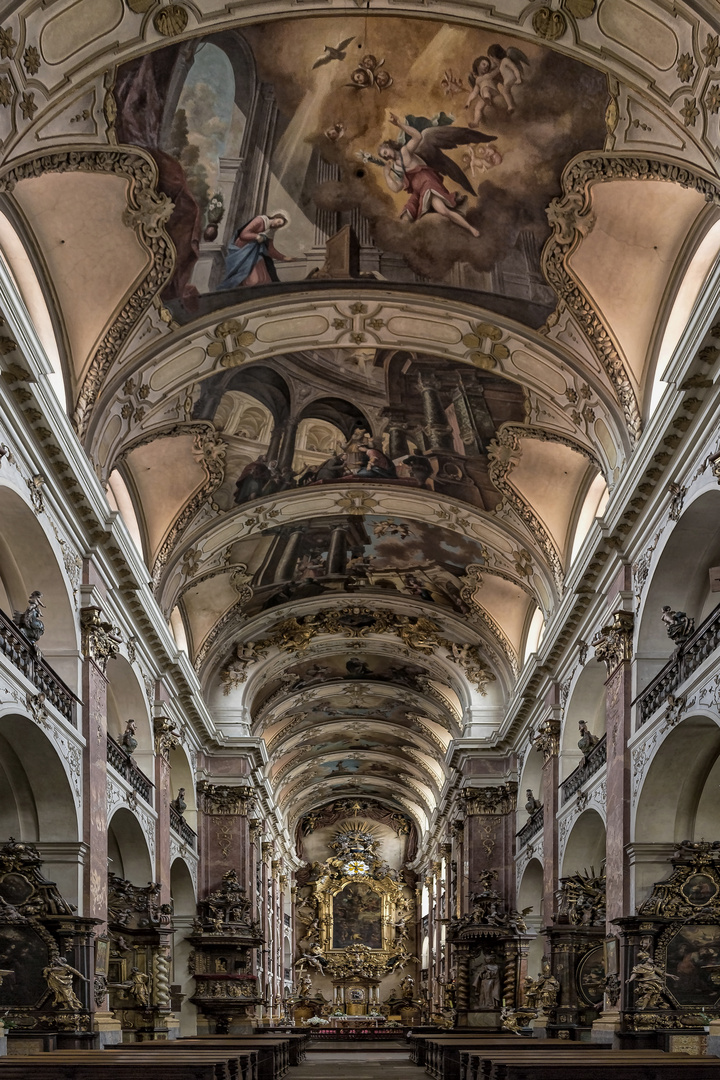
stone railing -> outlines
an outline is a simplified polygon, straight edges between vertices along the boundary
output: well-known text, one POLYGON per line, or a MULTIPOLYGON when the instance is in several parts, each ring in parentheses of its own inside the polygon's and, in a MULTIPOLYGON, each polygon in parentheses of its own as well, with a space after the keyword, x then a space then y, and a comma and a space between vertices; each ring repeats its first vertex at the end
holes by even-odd
POLYGON ((658 674, 636 698, 634 702, 638 707, 638 727, 646 723, 659 708, 666 703, 668 696, 674 694, 682 684, 720 645, 720 606, 719 604, 696 630, 691 637, 678 648, 673 656, 658 674))
POLYGON ((177 811, 174 807, 170 806, 170 825, 172 830, 194 851, 196 851, 197 835, 185 820, 177 811))
POLYGON ((607 760, 607 739, 604 733, 584 760, 569 776, 562 784, 562 804, 566 803, 581 787, 589 777, 601 769, 607 760))
POLYGON ((544 809, 542 805, 536 810, 517 834, 518 848, 522 847, 530 841, 530 839, 542 830, 544 822, 544 809))
POLYGON ((52 705, 72 724, 76 727, 76 706, 79 700, 47 663, 6 614, 0 610, 0 655, 4 656, 44 695, 47 702, 52 705))
POLYGON ((152 803, 152 791, 154 786, 120 745, 108 734, 107 739, 107 761, 122 777, 128 781, 136 792, 148 803, 152 803))

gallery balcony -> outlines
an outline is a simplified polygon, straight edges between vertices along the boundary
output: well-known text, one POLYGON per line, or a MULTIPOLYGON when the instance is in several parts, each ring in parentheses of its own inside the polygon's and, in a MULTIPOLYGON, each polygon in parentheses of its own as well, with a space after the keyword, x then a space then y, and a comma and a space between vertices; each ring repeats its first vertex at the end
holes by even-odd
POLYGON ((668 662, 648 685, 635 699, 633 704, 637 705, 638 726, 645 724, 661 706, 666 704, 668 696, 675 695, 682 685, 720 645, 720 605, 718 605, 688 639, 681 644, 668 662))
POLYGON ((152 792, 154 785, 145 775, 120 745, 108 734, 107 739, 107 761, 119 775, 125 779, 145 802, 152 804, 152 792))
POLYGON ((172 831, 193 851, 197 851, 197 835, 175 808, 170 806, 170 826, 172 831))
POLYGON ((76 707, 80 701, 6 614, 0 609, 0 653, 30 681, 40 693, 44 694, 47 702, 56 708, 65 719, 76 727, 76 707))
POLYGON ((562 804, 566 803, 582 786, 591 776, 600 770, 607 760, 607 737, 605 733, 602 736, 584 759, 562 784, 562 804))
POLYGON ((544 822, 544 809, 541 805, 532 815, 516 835, 518 848, 525 846, 535 835, 542 831, 544 822))

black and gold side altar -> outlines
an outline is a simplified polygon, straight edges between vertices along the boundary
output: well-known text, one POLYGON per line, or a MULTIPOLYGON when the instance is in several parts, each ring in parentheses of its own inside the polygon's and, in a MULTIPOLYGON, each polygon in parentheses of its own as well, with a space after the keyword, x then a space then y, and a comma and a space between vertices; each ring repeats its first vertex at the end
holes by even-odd
POLYGON ((483 891, 471 895, 472 907, 468 912, 451 921, 448 927, 447 941, 451 949, 451 966, 455 971, 455 1023, 457 1027, 483 1027, 500 1029, 502 1008, 518 1008, 521 1004, 522 986, 527 976, 527 946, 532 937, 528 932, 524 917, 531 909, 520 912, 509 907, 506 902, 490 885, 497 875, 495 870, 487 870, 478 875, 483 891))
POLYGON ((250 902, 235 870, 224 873, 220 887, 199 903, 193 934, 188 938, 194 948, 189 963, 196 982, 196 989, 191 1001, 199 1008, 198 1033, 233 1034, 251 1031, 256 1021, 252 1015, 255 1006, 262 1003, 257 977, 251 971, 251 951, 264 943, 258 923, 250 918, 250 902))
POLYGON ((711 1020, 720 1018, 720 841, 680 843, 670 861, 674 869, 668 878, 654 885, 652 893, 640 906, 635 916, 614 920, 621 929, 622 996, 620 1008, 625 1045, 653 1045, 677 1049, 701 1044, 704 1026, 711 1020))
POLYGON ((604 866, 598 875, 591 866, 590 873, 577 873, 561 880, 557 896, 557 909, 552 924, 544 930, 550 942, 551 973, 559 984, 558 1000, 547 1023, 548 1034, 556 1030, 569 1030, 571 1038, 582 1038, 585 1031, 589 1034, 592 1024, 603 1008, 605 977, 604 947, 606 908, 606 880, 604 866))
POLYGON ((92 1045, 92 1030, 94 962, 94 928, 99 920, 80 918, 72 906, 61 895, 55 883, 45 878, 41 872, 42 860, 33 846, 10 839, 0 849, 0 1013, 9 1038, 31 1049, 73 1048, 92 1045))
POLYGON ((125 1039, 150 1040, 168 1038, 167 1022, 172 1013, 170 979, 173 933, 171 906, 160 903, 160 885, 152 883, 142 888, 113 874, 108 875, 108 919, 109 955, 107 979, 110 1007, 121 1022, 125 1039))

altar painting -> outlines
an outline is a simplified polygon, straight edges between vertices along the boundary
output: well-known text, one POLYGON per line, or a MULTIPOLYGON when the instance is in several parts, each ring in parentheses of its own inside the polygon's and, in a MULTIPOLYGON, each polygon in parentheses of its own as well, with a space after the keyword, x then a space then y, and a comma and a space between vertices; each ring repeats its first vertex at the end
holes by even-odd
POLYGON ((713 1006, 720 997, 720 926, 687 926, 678 930, 668 943, 666 969, 669 977, 668 989, 680 1005, 713 1006))
POLYGON ((350 945, 362 944, 371 949, 382 949, 382 897, 365 882, 352 882, 333 897, 333 937, 332 948, 343 949, 350 945))

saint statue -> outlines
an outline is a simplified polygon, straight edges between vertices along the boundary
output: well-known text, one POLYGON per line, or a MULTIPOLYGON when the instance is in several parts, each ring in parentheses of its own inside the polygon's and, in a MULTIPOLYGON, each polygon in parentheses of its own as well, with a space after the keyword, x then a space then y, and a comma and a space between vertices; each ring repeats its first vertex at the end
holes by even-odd
POLYGON ((73 989, 73 977, 76 976, 86 982, 90 981, 76 969, 69 965, 65 957, 58 955, 51 959, 51 963, 43 969, 43 975, 49 988, 53 995, 53 1005, 75 1012, 82 1011, 83 1007, 82 1003, 76 995, 73 989))

